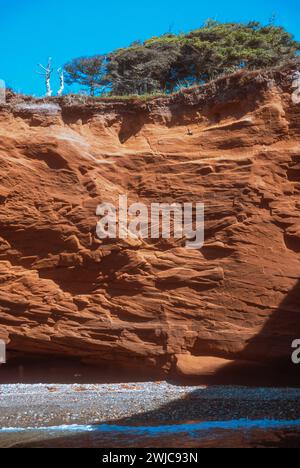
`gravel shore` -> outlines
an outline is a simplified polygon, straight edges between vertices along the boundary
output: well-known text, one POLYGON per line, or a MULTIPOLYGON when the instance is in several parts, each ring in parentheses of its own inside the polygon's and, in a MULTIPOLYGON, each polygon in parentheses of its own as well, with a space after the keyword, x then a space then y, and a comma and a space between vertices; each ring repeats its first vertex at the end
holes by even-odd
POLYGON ((278 388, 214 387, 193 387, 172 385, 166 382, 99 385, 27 385, 21 384, 0 386, 0 428, 12 428, 43 427, 76 424, 80 425, 87 424, 91 425, 107 422, 112 422, 136 424, 165 424, 186 421, 211 421, 241 419, 262 419, 295 420, 300 419, 300 389, 278 388))
POLYGON ((300 447, 300 389, 284 388, 254 388, 222 386, 210 387, 178 386, 165 382, 124 384, 28 385, 22 384, 0 385, 0 447, 162 447, 271 447, 287 446, 300 447))

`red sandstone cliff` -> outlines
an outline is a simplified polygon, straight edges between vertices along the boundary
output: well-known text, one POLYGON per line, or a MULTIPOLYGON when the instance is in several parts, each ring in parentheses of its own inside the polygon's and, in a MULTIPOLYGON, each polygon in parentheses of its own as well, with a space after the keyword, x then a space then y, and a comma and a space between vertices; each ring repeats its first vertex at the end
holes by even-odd
POLYGON ((64 99, 57 101, 61 108, 41 109, 12 101, 0 110, 0 337, 8 342, 8 350, 25 355, 77 356, 85 362, 130 367, 145 367, 184 374, 209 373, 233 360, 264 362, 290 362, 292 340, 300 336, 300 105, 292 102, 292 81, 295 65, 284 69, 261 73, 238 74, 218 81, 200 89, 193 89, 168 98, 159 98, 148 101, 90 101, 79 106, 64 99), (118 195, 128 193, 130 202, 169 202, 204 201, 206 205, 206 243, 201 251, 186 250, 182 241, 98 241, 95 234, 97 205, 105 200, 116 203, 118 195))

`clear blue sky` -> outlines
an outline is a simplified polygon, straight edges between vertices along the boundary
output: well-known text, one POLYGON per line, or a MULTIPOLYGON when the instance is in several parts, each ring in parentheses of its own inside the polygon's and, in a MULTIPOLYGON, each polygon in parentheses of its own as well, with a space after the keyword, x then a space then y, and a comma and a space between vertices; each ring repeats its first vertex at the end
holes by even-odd
POLYGON ((39 62, 46 63, 48 56, 52 56, 57 67, 75 57, 109 52, 116 48, 128 45, 135 40, 142 40, 171 30, 172 32, 187 31, 199 27, 206 19, 211 18, 221 21, 241 21, 258 20, 266 24, 275 13, 276 23, 284 25, 300 42, 300 0, 252 0, 248 1, 228 0, 205 1, 201 0, 112 0, 108 1, 90 0, 0 0, 0 77, 17 91, 39 95, 43 94, 43 79, 35 73, 39 62))

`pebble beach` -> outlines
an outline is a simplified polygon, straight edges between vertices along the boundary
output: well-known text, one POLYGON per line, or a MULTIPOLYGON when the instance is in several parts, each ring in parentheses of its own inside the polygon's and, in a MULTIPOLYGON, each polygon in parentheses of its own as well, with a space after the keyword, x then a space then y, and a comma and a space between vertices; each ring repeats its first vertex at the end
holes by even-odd
POLYGON ((186 446, 195 446, 189 444, 189 432, 202 434, 213 433, 228 437, 229 433, 241 434, 246 430, 249 440, 249 431, 257 435, 257 430, 272 436, 279 431, 292 431, 293 439, 300 440, 300 389, 286 388, 254 388, 221 386, 209 387, 180 386, 164 382, 147 382, 145 383, 93 385, 54 385, 33 385, 17 384, 0 386, 0 446, 5 447, 26 444, 46 446, 58 438, 66 446, 66 438, 78 446, 89 446, 105 444, 105 446, 126 446, 126 436, 130 436, 132 430, 137 437, 135 446, 160 446, 162 437, 157 434, 161 432, 171 437, 169 443, 176 441, 180 432, 187 434, 185 442, 181 435, 178 442, 186 446), (118 445, 114 442, 117 433, 118 445), (68 437, 72 432, 72 438, 68 437))

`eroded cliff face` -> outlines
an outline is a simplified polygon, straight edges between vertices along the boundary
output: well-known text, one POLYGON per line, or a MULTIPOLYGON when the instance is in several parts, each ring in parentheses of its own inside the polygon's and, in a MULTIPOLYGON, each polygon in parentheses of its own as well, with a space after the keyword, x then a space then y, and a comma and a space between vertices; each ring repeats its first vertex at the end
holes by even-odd
POLYGON ((77 106, 60 99, 60 108, 45 111, 29 105, 8 105, 1 108, 0 119, 0 337, 6 341, 9 351, 23 355, 73 356, 102 367, 108 362, 127 368, 146 368, 191 375, 212 372, 232 361, 290 362, 291 342, 300 336, 300 105, 292 101, 294 66, 271 72, 234 75, 200 89, 193 89, 169 98, 159 98, 145 102, 131 101, 96 101, 77 106), (96 238, 96 206, 103 201, 117 203, 119 194, 127 194, 130 202, 206 202, 206 238, 204 248, 199 251, 189 250, 178 240, 137 241, 131 240, 101 241, 96 238))

